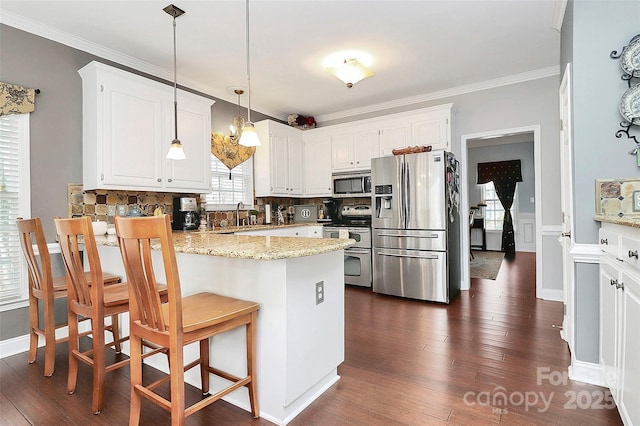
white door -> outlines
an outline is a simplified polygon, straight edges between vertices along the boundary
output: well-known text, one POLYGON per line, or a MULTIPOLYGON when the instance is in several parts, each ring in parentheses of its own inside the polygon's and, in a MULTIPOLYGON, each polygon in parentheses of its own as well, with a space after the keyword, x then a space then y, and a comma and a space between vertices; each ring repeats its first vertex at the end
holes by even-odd
POLYGON ((561 130, 561 199, 563 215, 562 226, 562 235, 560 239, 563 256, 563 288, 565 309, 561 336, 567 342, 572 353, 575 353, 574 342, 574 323, 575 319, 574 304, 575 293, 574 270, 575 265, 570 252, 573 244, 571 236, 574 228, 572 215, 573 209, 572 149, 571 118, 571 71, 570 64, 567 64, 559 91, 561 130))

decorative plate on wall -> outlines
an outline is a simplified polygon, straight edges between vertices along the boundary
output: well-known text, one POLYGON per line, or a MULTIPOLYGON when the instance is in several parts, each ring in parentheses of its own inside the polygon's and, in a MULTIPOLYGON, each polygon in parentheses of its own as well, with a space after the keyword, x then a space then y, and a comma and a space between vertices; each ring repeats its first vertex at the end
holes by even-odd
POLYGON ((625 91, 621 99, 619 109, 622 116, 631 124, 640 126, 640 84, 636 84, 625 91))
POLYGON ((621 67, 626 74, 634 76, 640 76, 640 34, 631 39, 630 43, 624 48, 620 59, 620 63, 621 67))

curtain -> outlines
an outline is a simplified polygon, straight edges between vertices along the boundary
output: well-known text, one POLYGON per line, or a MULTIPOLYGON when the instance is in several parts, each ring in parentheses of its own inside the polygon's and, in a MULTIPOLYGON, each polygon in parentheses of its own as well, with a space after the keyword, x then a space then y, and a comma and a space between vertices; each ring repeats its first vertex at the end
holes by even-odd
POLYGON ((33 112, 35 108, 35 99, 36 89, 25 88, 25 87, 8 83, 0 82, 0 115, 20 114, 33 112))
POLYGON ((505 211, 503 225, 501 250, 508 253, 515 252, 515 239, 513 225, 513 220, 510 212, 513 202, 517 182, 522 182, 521 165, 520 159, 507 161, 484 163, 478 163, 478 184, 493 182, 496 193, 505 211))

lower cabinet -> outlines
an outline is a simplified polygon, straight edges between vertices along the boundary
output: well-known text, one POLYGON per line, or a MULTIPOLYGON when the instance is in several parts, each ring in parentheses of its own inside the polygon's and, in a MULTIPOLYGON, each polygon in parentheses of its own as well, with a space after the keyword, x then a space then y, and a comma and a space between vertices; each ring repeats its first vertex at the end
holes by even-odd
POLYGON ((618 407, 622 419, 625 425, 635 425, 640 423, 640 335, 637 328, 640 323, 640 267, 637 262, 638 250, 640 250, 640 229, 615 224, 603 223, 600 232, 600 244, 603 254, 600 263, 600 367, 604 378, 618 407))

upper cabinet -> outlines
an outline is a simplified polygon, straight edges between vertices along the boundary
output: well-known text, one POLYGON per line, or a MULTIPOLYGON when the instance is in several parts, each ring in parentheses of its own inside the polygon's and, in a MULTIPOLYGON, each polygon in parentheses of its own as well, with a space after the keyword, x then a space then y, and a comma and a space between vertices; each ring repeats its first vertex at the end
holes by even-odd
POLYGON ((377 157, 378 147, 378 129, 373 126, 346 126, 335 133, 332 137, 332 171, 339 172, 361 170, 366 170, 371 168, 371 158, 377 157))
POLYGON ((188 159, 178 161, 168 160, 164 157, 174 136, 174 116, 173 87, 96 62, 92 62, 79 70, 83 86, 83 184, 86 189, 112 189, 181 192, 210 192, 210 152, 211 106, 214 101, 183 91, 178 91, 178 134, 188 159))
POLYGON ((332 183, 331 179, 332 171, 332 139, 330 135, 321 133, 314 133, 307 136, 306 132, 303 136, 303 142, 304 190, 305 196, 325 196, 330 197, 332 194, 332 183))
POLYGON ((380 123, 380 156, 393 155, 391 150, 415 146, 431 146, 433 150, 450 150, 451 118, 452 103, 439 106, 427 108, 385 117, 380 123))
POLYGON ((255 191, 257 197, 285 195, 289 196, 293 195, 304 196, 302 168, 303 156, 302 131, 298 129, 270 120, 264 120, 254 124, 262 146, 257 147, 254 156, 254 169, 255 191))

